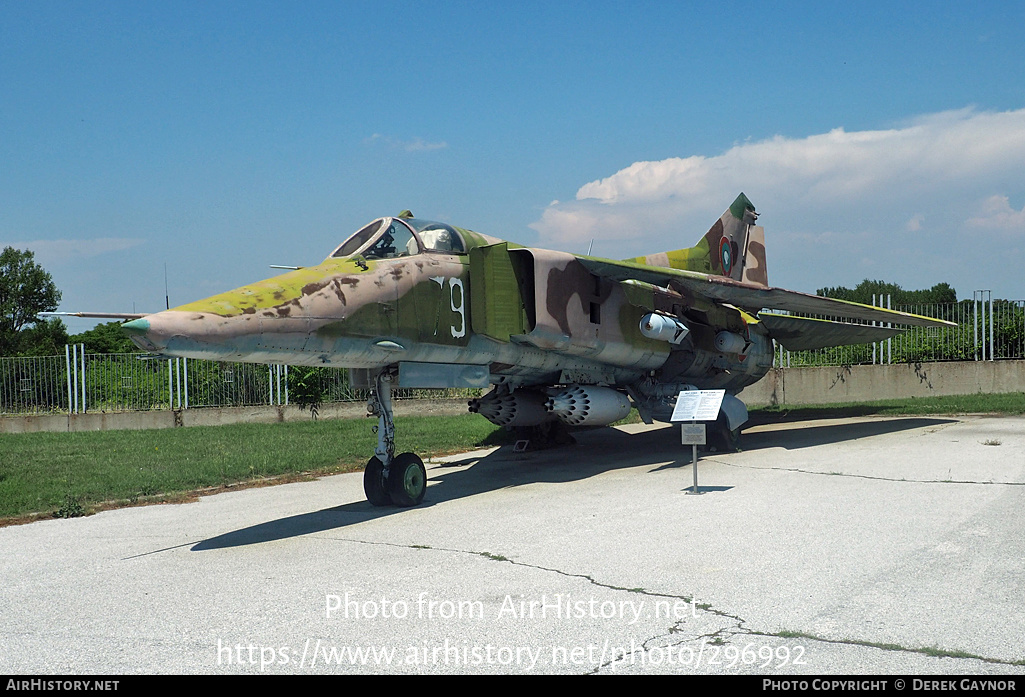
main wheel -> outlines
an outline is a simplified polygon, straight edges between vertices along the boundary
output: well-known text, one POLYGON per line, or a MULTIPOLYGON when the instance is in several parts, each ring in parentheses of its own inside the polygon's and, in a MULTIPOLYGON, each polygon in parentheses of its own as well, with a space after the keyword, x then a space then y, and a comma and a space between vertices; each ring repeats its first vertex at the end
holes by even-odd
POLYGON ((710 427, 709 442, 710 449, 714 452, 736 452, 740 451, 740 428, 732 430, 729 427, 728 421, 724 413, 720 413, 714 425, 710 427))
POLYGON ((379 458, 375 456, 370 459, 367 464, 364 473, 364 489, 367 500, 374 506, 384 506, 391 504, 391 498, 388 493, 384 479, 383 472, 383 464, 379 458))
POLYGON ((425 494, 427 477, 426 470, 422 461, 415 453, 407 452, 396 456, 391 465, 387 485, 388 493, 392 502, 397 506, 404 507, 415 506, 422 502, 425 494))

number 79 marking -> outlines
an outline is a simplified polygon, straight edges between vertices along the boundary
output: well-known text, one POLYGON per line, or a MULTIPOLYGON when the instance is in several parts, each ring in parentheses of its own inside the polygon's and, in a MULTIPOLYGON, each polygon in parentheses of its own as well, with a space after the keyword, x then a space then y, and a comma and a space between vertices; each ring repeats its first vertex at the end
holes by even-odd
MULTIPOLYGON (((449 283, 450 293, 450 307, 452 311, 458 313, 459 317, 458 330, 455 322, 451 325, 450 330, 453 338, 461 338, 465 336, 466 332, 465 309, 465 296, 463 284, 460 278, 452 277, 447 279, 449 283), (458 287, 458 293, 455 291, 458 287)), ((439 287, 444 288, 446 278, 442 276, 431 277, 432 281, 438 283, 439 287)), ((440 305, 437 311, 441 312, 440 305)))

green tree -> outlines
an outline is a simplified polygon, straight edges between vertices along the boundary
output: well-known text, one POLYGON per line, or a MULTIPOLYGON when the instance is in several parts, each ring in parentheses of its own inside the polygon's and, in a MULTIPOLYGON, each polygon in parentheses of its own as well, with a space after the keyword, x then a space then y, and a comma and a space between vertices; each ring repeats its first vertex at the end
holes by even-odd
POLYGON ((65 347, 70 341, 63 321, 57 317, 46 321, 40 320, 30 327, 24 329, 16 335, 16 344, 11 354, 22 356, 43 356, 62 355, 65 351, 65 347))
POLYGON ((816 290, 818 295, 865 304, 871 304, 875 294, 877 305, 884 303, 887 295, 891 296, 893 305, 934 304, 957 303, 956 290, 947 283, 938 283, 929 289, 921 290, 905 290, 895 283, 866 279, 853 289, 842 287, 829 287, 816 290))
POLYGON ((69 343, 84 344, 87 353, 100 353, 105 354, 138 352, 138 348, 121 329, 121 323, 115 321, 97 325, 92 329, 70 337, 69 343))
POLYGON ((0 355, 10 355, 17 352, 32 351, 32 347, 24 345, 24 341, 32 341, 33 335, 22 336, 23 330, 36 323, 38 313, 56 310, 62 296, 49 273, 34 261, 34 253, 28 250, 23 251, 7 246, 0 255, 0 355))

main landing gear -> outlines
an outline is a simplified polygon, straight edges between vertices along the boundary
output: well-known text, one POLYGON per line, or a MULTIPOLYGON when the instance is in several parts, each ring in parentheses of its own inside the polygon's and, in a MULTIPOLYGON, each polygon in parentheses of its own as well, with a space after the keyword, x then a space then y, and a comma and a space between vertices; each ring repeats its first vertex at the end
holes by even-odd
POLYGON ((383 506, 391 504, 402 507, 415 506, 422 502, 426 489, 426 470, 420 457, 411 452, 394 455, 394 440, 395 432, 391 394, 393 375, 382 371, 376 378, 376 388, 368 403, 369 413, 380 417, 377 428, 378 442, 374 457, 368 461, 364 474, 364 488, 367 499, 373 506, 383 506))

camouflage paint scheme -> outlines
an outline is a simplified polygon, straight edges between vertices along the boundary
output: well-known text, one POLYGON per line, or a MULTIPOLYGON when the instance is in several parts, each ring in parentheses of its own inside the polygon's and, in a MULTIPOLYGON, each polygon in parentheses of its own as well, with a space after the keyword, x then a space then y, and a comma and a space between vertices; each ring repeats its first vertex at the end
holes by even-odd
MULTIPOLYGON (((877 341, 902 331, 892 325, 938 326, 948 322, 768 287, 764 229, 756 225, 756 209, 742 193, 694 247, 617 261, 520 246, 467 230, 404 216, 376 220, 355 234, 319 265, 297 270, 122 325, 141 347, 162 355, 249 362, 344 367, 362 371, 365 384, 377 373, 405 368, 424 387, 495 384, 494 397, 532 391, 529 404, 544 403, 558 386, 592 386, 609 390, 589 392, 596 401, 617 401, 612 391, 627 392, 646 419, 666 419, 681 388, 724 388, 732 395, 761 378, 771 366, 773 339, 794 350, 877 341), (675 344, 642 328, 650 318, 680 327, 685 337, 675 344), (793 313, 845 318, 856 323, 800 317, 793 313), (457 366, 479 367, 466 384, 457 366)), ((501 416, 515 425, 539 418, 531 405, 532 418, 501 416)))

